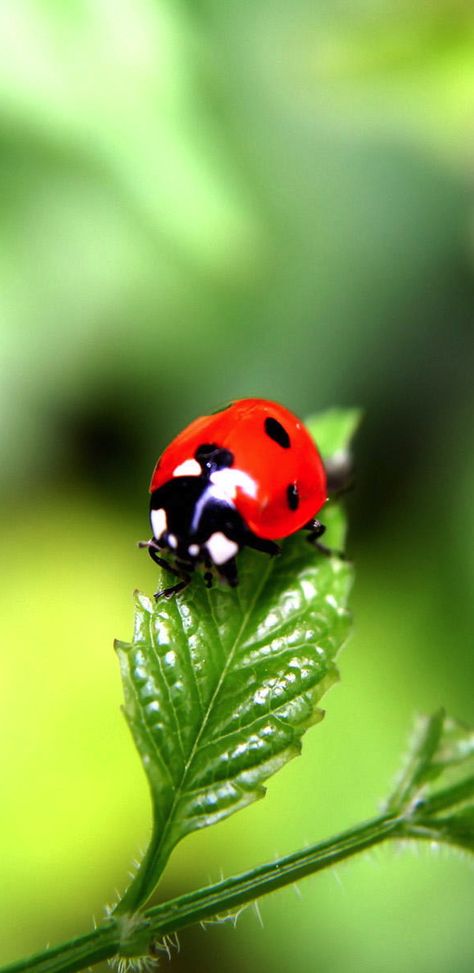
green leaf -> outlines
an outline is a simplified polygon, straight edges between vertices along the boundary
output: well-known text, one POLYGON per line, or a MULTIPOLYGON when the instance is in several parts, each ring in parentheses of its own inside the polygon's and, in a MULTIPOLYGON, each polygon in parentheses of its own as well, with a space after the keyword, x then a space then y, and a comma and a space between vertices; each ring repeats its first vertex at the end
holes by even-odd
MULTIPOLYGON (((352 566, 336 557, 325 558, 300 535, 286 540, 282 556, 272 560, 248 549, 239 555, 239 587, 232 589, 217 585, 209 592, 198 572, 187 590, 171 600, 154 602, 138 593, 133 643, 117 643, 125 694, 125 712, 149 780, 153 805, 153 834, 150 847, 134 881, 118 907, 120 912, 137 908, 150 897, 174 846, 188 833, 219 821, 264 795, 264 781, 300 751, 303 732, 323 717, 317 703, 338 676, 334 659, 349 630, 347 600, 352 578, 352 566)), ((345 525, 341 509, 332 504, 331 540, 342 545, 345 525)))
POLYGON ((433 835, 434 840, 454 846, 462 850, 470 852, 474 854, 474 805, 472 804, 459 812, 445 817, 438 817, 435 819, 436 827, 436 831, 433 835))
POLYGON ((441 793, 445 793, 444 789, 448 783, 451 789, 456 787, 461 780, 465 783, 474 771, 474 733, 472 729, 459 721, 446 716, 444 710, 440 710, 431 716, 420 717, 416 723, 408 754, 401 772, 398 777, 396 786, 387 803, 387 810, 400 813, 414 803, 417 807, 423 800, 423 807, 439 808, 441 793), (444 785, 441 792, 440 784, 444 785))
POLYGON ((358 428, 362 419, 362 410, 356 408, 350 409, 333 408, 322 413, 312 416, 307 420, 306 425, 310 433, 318 445, 319 450, 324 460, 334 460, 340 452, 348 452, 348 447, 358 428))
POLYGON ((398 813, 417 798, 424 784, 433 776, 438 776, 433 766, 433 759, 440 744, 444 721, 444 711, 441 710, 429 717, 421 717, 416 723, 409 749, 404 765, 399 773, 396 786, 387 803, 387 811, 394 811, 398 813))
POLYGON ((407 833, 414 837, 423 837, 457 846, 465 850, 474 851, 474 731, 464 724, 446 716, 441 709, 431 717, 422 717, 417 722, 410 749, 395 789, 387 803, 387 812, 405 818, 407 833))

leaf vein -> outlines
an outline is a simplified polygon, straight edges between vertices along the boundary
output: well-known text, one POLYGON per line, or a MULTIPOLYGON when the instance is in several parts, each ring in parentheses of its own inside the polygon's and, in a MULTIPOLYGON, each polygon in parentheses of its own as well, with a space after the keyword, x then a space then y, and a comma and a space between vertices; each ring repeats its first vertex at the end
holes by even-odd
POLYGON ((161 683, 165 688, 171 711, 173 715, 174 723, 183 761, 186 759, 185 750, 176 708, 172 697, 170 685, 164 671, 160 651, 159 653, 155 632, 152 624, 153 614, 148 617, 149 638, 154 651, 154 657, 157 661, 159 674, 161 678, 161 683))
POLYGON ((175 811, 182 794, 185 781, 199 746, 200 741, 212 711, 213 706, 233 660, 234 654, 252 615, 255 605, 263 590, 270 576, 272 563, 270 560, 266 571, 262 573, 260 583, 256 586, 253 597, 247 608, 224 667, 221 676, 209 701, 200 727, 183 770, 180 781, 176 784, 173 802, 168 815, 167 821, 163 829, 160 840, 160 847, 162 848, 173 823, 175 811))

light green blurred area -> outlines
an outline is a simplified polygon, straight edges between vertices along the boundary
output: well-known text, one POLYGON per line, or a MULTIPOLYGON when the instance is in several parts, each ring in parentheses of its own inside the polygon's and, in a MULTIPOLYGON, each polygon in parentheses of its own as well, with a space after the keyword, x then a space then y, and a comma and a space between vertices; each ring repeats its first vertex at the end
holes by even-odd
MULTIPOLYGON (((154 589, 154 569, 134 543, 147 533, 147 484, 156 456, 182 423, 239 395, 271 396, 303 415, 335 405, 359 405, 366 413, 357 448, 356 489, 348 502, 352 527, 349 546, 357 568, 354 635, 341 660, 342 683, 327 697, 325 722, 308 734, 302 754, 269 783, 267 799, 180 845, 171 861, 161 894, 175 894, 316 841, 375 813, 394 776, 413 714, 443 705, 456 717, 473 720, 474 461, 472 448, 474 339, 472 331, 474 16, 469 3, 313 2, 309 0, 173 3, 160 0, 4 1, 0 6, 0 343, 0 487, 2 495, 0 714, 1 962, 89 928, 126 882, 131 862, 146 845, 150 816, 147 787, 120 710, 121 690, 111 639, 131 634, 133 588, 154 589)), ((261 902, 263 929, 252 909, 231 926, 183 932, 177 970, 290 970, 467 973, 474 961, 472 865, 446 852, 387 848, 261 902)))

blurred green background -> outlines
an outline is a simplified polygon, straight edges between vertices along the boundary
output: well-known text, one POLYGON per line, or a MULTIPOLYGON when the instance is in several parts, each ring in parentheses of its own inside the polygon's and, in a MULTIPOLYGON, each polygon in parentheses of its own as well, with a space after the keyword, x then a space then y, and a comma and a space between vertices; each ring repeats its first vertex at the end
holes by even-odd
MULTIPOLYGON (((90 928, 126 881, 129 864, 146 844, 151 815, 146 784, 120 710, 121 690, 111 639, 131 635, 133 588, 154 589, 154 566, 134 544, 147 534, 147 482, 158 453, 185 422, 237 396, 274 397, 302 415, 334 405, 360 405, 367 416, 357 442, 357 487, 350 499, 350 551, 356 563, 355 633, 341 660, 342 682, 326 699, 327 718, 307 736, 302 756, 271 781, 266 800, 183 843, 173 856, 160 894, 173 895, 318 840, 373 814, 391 783, 413 714, 443 705, 460 719, 473 719, 474 454, 473 207, 474 11, 468 0, 291 0, 168 0, 2 0, 0 7, 0 322, 2 350, 0 469, 3 527, 0 598, 3 602, 0 723, 1 962, 90 928)), ((294 970, 440 973, 473 971, 473 868, 452 853, 389 847, 264 900, 244 913, 236 925, 184 932, 174 970, 294 970)))

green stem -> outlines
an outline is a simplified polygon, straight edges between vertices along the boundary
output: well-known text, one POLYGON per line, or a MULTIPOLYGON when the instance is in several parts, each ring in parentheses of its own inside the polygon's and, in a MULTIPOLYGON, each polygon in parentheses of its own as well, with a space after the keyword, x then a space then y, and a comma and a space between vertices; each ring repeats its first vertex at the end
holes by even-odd
POLYGON ((191 924, 216 917, 228 910, 238 908, 272 891, 293 883, 306 876, 319 871, 390 838, 403 836, 404 820, 394 815, 383 815, 375 819, 353 828, 334 838, 203 889, 198 890, 132 916, 116 914, 91 933, 2 968, 1 973, 72 973, 114 956, 144 955, 153 941, 191 924))
POLYGON ((261 866, 211 886, 188 894, 145 911, 154 939, 194 923, 215 917, 230 910, 236 909, 262 896, 324 869, 390 838, 399 837, 403 834, 404 821, 400 817, 382 816, 347 831, 336 838, 319 843, 309 848, 261 866))
POLYGON ((326 868, 391 838, 409 838, 421 840, 435 836, 441 841, 448 840, 442 829, 436 836, 436 812, 466 801, 474 793, 474 778, 471 777, 428 798, 412 816, 388 813, 350 829, 338 836, 216 884, 184 895, 141 912, 123 913, 124 897, 118 910, 98 928, 90 933, 2 968, 0 973, 73 973, 115 956, 130 957, 148 954, 152 943, 195 922, 214 919, 229 911, 237 909, 260 897, 326 868))
POLYGON ((157 887, 158 881, 169 859, 170 849, 164 844, 164 835, 160 836, 153 832, 147 852, 141 861, 137 872, 114 910, 114 915, 120 916, 129 913, 134 913, 146 903, 157 887))
POLYGON ((120 947, 120 936, 117 923, 107 923, 87 934, 73 939, 56 947, 49 948, 42 952, 2 968, 2 973, 27 973, 63 973, 81 970, 116 955, 120 947))
POLYGON ((425 818, 454 806, 458 807, 474 796, 474 775, 473 775, 434 794, 426 800, 421 809, 421 815, 425 818))

